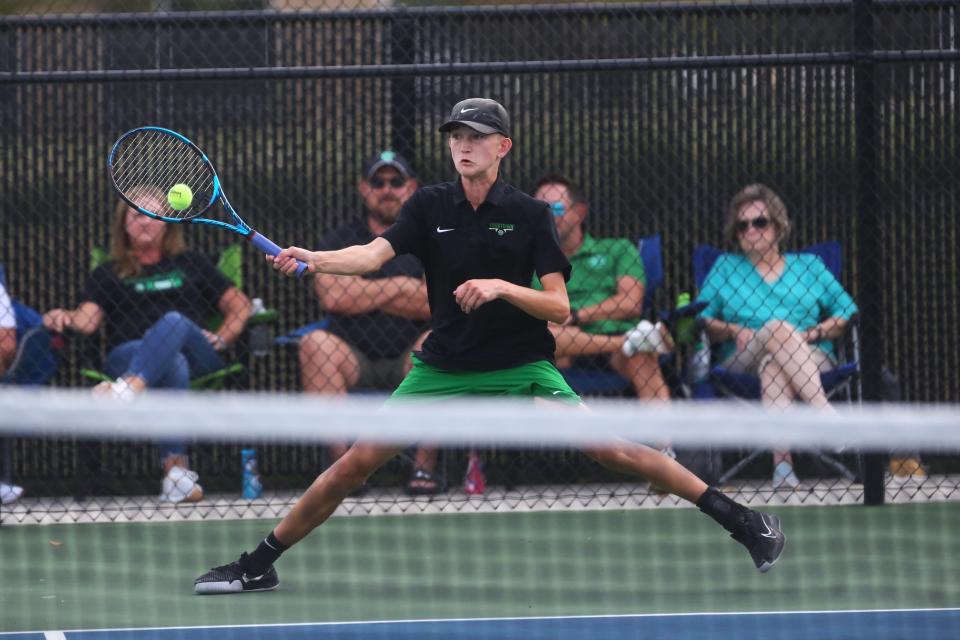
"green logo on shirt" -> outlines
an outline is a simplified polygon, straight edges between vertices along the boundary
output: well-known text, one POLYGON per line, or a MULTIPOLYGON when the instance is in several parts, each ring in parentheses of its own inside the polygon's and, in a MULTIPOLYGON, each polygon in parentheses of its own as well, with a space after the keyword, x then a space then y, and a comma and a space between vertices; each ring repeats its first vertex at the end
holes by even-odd
POLYGON ((132 288, 137 293, 151 293, 164 291, 181 288, 184 284, 184 274, 180 269, 175 271, 138 278, 128 278, 124 280, 124 284, 132 288))
POLYGON ((590 257, 589 262, 591 268, 600 268, 606 265, 607 261, 607 255, 595 255, 590 257))
POLYGON ((502 236, 506 233, 514 230, 514 225, 506 223, 490 223, 488 229, 496 232, 498 236, 502 236))

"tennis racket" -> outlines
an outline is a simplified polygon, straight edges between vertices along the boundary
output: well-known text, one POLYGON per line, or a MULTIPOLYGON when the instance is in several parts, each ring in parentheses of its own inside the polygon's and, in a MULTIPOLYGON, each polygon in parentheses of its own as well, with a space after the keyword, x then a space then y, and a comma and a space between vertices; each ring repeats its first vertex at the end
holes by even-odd
MULTIPOLYGON (((164 128, 149 126, 134 129, 125 133, 114 143, 108 158, 109 173, 114 186, 122 199, 142 214, 170 223, 204 224, 229 230, 246 238, 258 249, 271 256, 277 256, 281 251, 280 247, 245 223, 232 207, 224 193, 213 165, 200 148, 183 135, 164 128), (194 195, 187 205, 176 209, 166 195, 174 185, 187 185, 194 195), (218 201, 231 218, 231 222, 204 217, 218 201)), ((299 278, 308 267, 305 263, 299 261, 296 274, 299 278)))

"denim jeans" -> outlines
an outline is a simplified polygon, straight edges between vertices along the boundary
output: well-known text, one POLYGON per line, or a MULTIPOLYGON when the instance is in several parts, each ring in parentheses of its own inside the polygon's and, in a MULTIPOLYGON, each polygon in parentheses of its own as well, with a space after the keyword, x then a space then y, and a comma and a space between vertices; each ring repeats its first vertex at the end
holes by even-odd
MULTIPOLYGON (((223 367, 224 363, 220 355, 209 342, 198 325, 179 312, 172 311, 167 313, 148 329, 141 339, 122 343, 110 350, 103 368, 109 377, 138 376, 145 380, 148 388, 179 389, 188 389, 190 379, 211 373, 223 367)), ((163 456, 182 454, 186 450, 181 443, 164 443, 162 447, 163 456)))

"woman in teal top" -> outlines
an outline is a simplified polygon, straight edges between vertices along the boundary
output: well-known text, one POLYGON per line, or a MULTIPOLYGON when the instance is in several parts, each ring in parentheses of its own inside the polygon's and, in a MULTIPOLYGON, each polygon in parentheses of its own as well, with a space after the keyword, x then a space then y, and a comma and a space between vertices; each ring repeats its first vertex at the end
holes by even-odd
MULTIPOLYGON (((784 203, 773 190, 761 183, 745 187, 732 198, 724 235, 741 250, 739 254, 725 254, 718 259, 705 279, 698 299, 708 305, 702 313, 710 341, 719 344, 721 365, 735 372, 756 374, 760 377, 763 404, 782 408, 798 398, 815 406, 830 408, 819 374, 835 366, 831 341, 843 334, 850 319, 858 310, 853 300, 818 257, 807 254, 782 254, 779 245, 790 232, 790 223, 784 203)), ((789 452, 774 452, 774 487, 799 484, 789 452)))

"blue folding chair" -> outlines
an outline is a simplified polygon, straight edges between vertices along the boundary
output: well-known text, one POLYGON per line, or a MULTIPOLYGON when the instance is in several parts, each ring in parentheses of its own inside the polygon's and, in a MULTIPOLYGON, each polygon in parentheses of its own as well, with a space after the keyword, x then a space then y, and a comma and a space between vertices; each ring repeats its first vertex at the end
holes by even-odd
MULTIPOLYGON (((43 327, 41 313, 11 297, 16 327, 17 349, 13 360, 8 368, 0 378, 0 385, 21 385, 32 386, 46 384, 58 370, 63 344, 62 336, 52 334, 43 327)), ((0 438, 0 480, 9 483, 12 469, 12 453, 5 440, 0 438)), ((0 265, 0 281, 6 289, 6 275, 3 265, 0 265)))
MULTIPOLYGON (((617 394, 630 389, 631 385, 628 380, 612 369, 605 369, 593 367, 574 367, 561 368, 562 374, 570 386, 580 395, 608 395, 617 394)), ((644 267, 646 278, 643 306, 643 315, 647 315, 653 307, 655 293, 664 281, 663 261, 660 234, 639 239, 637 246, 644 267)))
MULTIPOLYGON (((53 335, 42 326, 42 316, 39 312, 11 297, 16 324, 17 351, 11 364, 7 370, 0 378, 0 384, 27 385, 43 385, 56 373, 59 366, 61 350, 63 346, 62 337, 53 335)), ((6 275, 3 265, 0 265, 0 281, 6 288, 6 275)))
MULTIPOLYGON (((860 397, 859 340, 857 320, 854 316, 843 339, 834 340, 834 347, 838 363, 836 367, 821 374, 821 381, 828 398, 841 397, 851 402, 858 401, 860 397)), ((751 374, 738 373, 721 366, 712 366, 706 380, 693 381, 695 398, 704 399, 723 397, 752 401, 761 399, 761 387, 759 378, 751 374)), ((817 255, 839 281, 842 271, 842 249, 839 242, 830 240, 803 248, 798 253, 817 255)), ((715 262, 725 252, 711 245, 699 245, 694 249, 693 260, 695 284, 699 290, 715 262)), ((755 450, 719 476, 718 484, 723 484, 737 474, 765 450, 755 450)), ((814 451, 816 458, 848 479, 854 480, 857 476, 840 462, 822 452, 814 451)))

